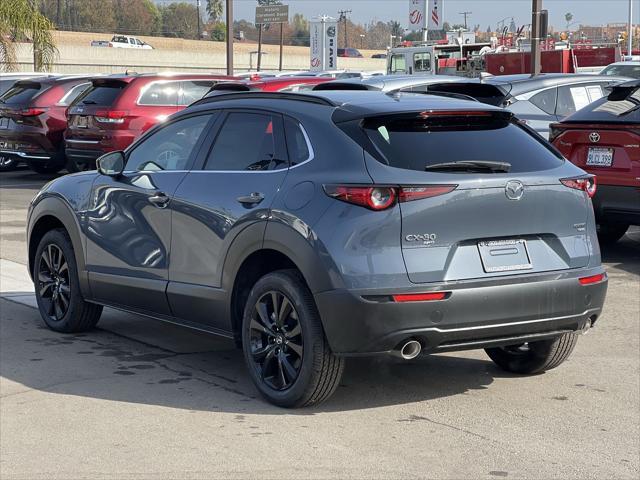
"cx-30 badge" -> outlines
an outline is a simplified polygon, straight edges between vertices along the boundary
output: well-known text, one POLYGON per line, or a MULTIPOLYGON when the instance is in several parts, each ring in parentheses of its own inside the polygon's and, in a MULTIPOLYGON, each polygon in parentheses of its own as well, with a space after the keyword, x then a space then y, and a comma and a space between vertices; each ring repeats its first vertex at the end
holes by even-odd
POLYGON ((505 189, 505 193, 507 198, 511 200, 520 200, 524 193, 524 186, 521 181, 511 181, 507 182, 505 189))
POLYGON ((600 140, 600 134, 596 132, 592 132, 589 136, 589 140, 593 143, 598 143, 600 140))

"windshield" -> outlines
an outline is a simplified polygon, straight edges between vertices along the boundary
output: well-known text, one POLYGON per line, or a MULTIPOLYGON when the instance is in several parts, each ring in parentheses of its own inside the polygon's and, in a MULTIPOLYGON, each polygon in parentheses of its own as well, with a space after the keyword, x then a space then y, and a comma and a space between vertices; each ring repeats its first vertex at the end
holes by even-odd
POLYGON ((620 76, 633 78, 640 79, 640 64, 631 64, 627 65, 611 65, 605 68, 601 73, 602 75, 613 76, 620 76))

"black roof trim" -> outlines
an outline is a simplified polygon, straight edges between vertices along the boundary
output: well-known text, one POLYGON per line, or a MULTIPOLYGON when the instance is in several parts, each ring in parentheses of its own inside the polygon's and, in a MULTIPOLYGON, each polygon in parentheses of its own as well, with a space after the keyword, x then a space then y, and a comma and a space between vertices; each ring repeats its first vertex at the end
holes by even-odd
POLYGON ((328 81, 330 82, 320 83, 316 85, 311 89, 314 91, 333 91, 337 90, 344 91, 357 91, 378 90, 368 85, 363 83, 344 82, 336 81, 328 81))
POLYGON ((201 105, 211 103, 233 100, 242 100, 255 99, 272 100, 276 99, 281 100, 290 100, 334 107, 338 106, 328 99, 319 96, 287 92, 262 92, 258 91, 238 92, 233 91, 229 92, 223 91, 214 92, 208 96, 193 103, 191 106, 201 105))

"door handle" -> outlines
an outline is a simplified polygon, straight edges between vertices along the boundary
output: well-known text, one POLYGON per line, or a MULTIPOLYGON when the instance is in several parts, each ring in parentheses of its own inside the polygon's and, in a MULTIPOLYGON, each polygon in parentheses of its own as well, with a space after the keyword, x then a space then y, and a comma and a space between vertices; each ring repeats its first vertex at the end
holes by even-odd
POLYGON ((152 196, 148 197, 148 201, 154 205, 159 208, 165 208, 169 202, 171 198, 164 193, 162 192, 157 192, 152 196))
POLYGON ((242 204, 255 205, 256 205, 262 202, 265 198, 263 194, 258 192, 254 192, 249 195, 237 197, 237 201, 242 204))

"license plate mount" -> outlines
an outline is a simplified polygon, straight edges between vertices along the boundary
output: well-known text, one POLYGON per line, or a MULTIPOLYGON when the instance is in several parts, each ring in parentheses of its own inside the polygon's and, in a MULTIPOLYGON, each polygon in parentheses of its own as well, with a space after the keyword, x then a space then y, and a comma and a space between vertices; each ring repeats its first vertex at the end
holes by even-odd
POLYGON ((79 116, 77 119, 76 126, 79 128, 88 128, 88 117, 86 116, 79 116))
POLYGON ((477 246, 485 273, 507 272, 529 270, 533 268, 528 251, 526 239, 506 239, 504 240, 495 240, 478 242, 477 246))
POLYGON ((588 150, 586 164, 588 166, 608 167, 612 166, 614 154, 614 148, 608 148, 590 147, 588 150))

